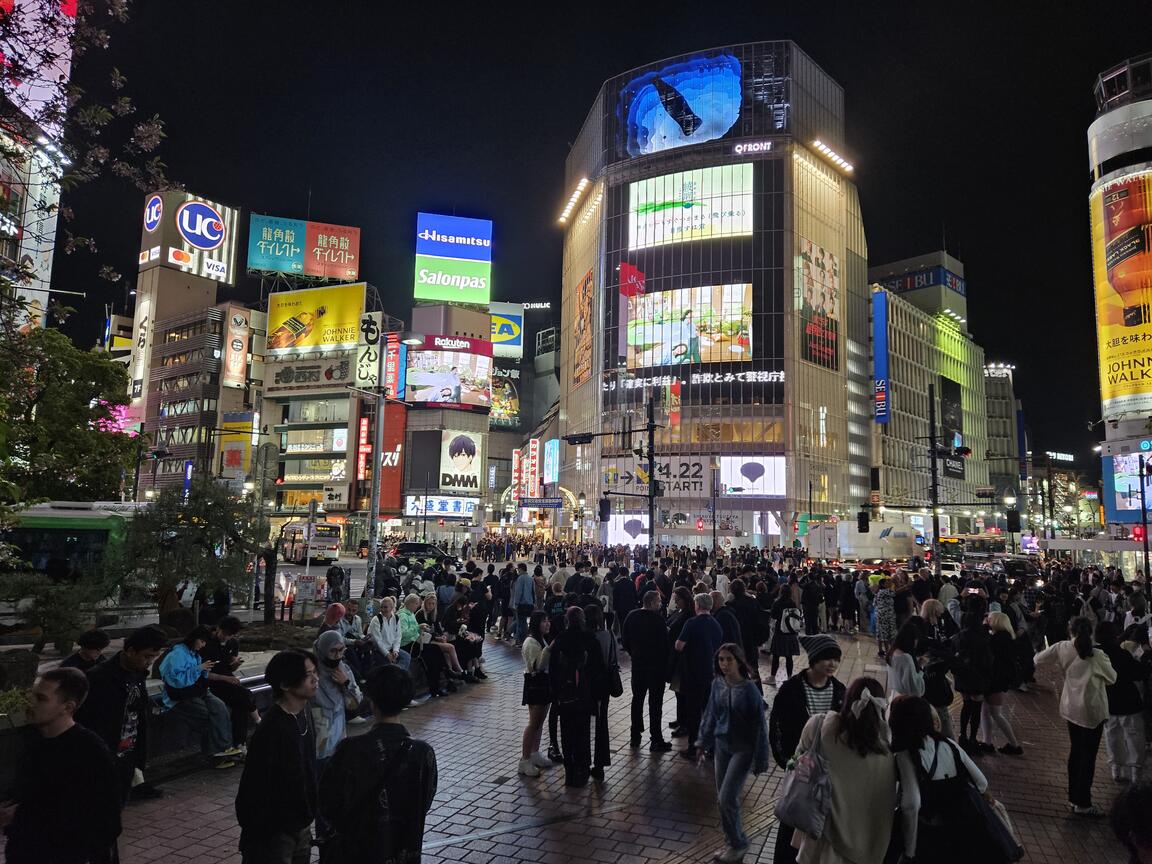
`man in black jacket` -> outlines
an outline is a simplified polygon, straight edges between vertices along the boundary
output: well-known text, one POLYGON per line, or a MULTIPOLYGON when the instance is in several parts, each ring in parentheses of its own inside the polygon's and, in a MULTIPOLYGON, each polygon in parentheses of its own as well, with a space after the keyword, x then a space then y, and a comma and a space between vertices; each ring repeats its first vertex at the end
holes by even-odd
POLYGON ((136 629, 126 639, 122 650, 88 672, 89 693, 76 715, 76 720, 99 736, 113 755, 121 793, 120 806, 127 804, 134 771, 145 767, 147 748, 147 730, 150 705, 146 684, 148 672, 167 644, 167 635, 158 627, 153 625, 136 629))
POLYGON ((414 685, 408 673, 392 664, 378 668, 369 675, 365 689, 372 705, 375 724, 367 734, 340 742, 323 774, 320 789, 320 811, 331 835, 322 838, 321 861, 342 863, 375 861, 416 862, 421 858, 425 819, 437 791, 438 775, 435 754, 430 744, 410 737, 405 727, 398 722, 399 715, 412 699, 414 685))
POLYGON ((317 692, 317 659, 311 652, 295 649, 276 653, 265 669, 265 680, 271 687, 275 702, 262 719, 251 740, 235 803, 237 818, 241 828, 240 843, 243 864, 308 864, 311 852, 311 834, 309 829, 317 810, 316 744, 308 704, 317 692))
MULTIPOLYGON (((639 748, 643 731, 643 702, 647 694, 649 707, 650 752, 669 752, 673 746, 662 738, 662 706, 669 651, 667 623, 661 611, 661 593, 654 590, 646 593, 643 598, 643 607, 629 613, 623 624, 621 643, 632 659, 631 687, 632 691, 630 747, 639 748)), ((630 584, 626 578, 620 581, 630 584)))
MULTIPOLYGON (((773 702, 769 722, 769 740, 774 760, 784 770, 797 749, 803 728, 813 713, 841 710, 847 688, 834 676, 841 658, 841 649, 833 637, 827 635, 801 636, 801 643, 808 655, 808 667, 787 680, 779 689, 773 702), (810 712, 809 705, 820 707, 820 712, 810 712)), ((792 847, 793 827, 780 823, 773 861, 782 864, 796 861, 795 851, 792 847)))
POLYGON ((609 571, 609 578, 613 580, 611 584, 612 598, 612 607, 615 613, 615 620, 619 622, 619 627, 622 628, 630 613, 637 609, 638 605, 637 601, 638 597, 635 586, 626 573, 622 574, 615 567, 609 571))

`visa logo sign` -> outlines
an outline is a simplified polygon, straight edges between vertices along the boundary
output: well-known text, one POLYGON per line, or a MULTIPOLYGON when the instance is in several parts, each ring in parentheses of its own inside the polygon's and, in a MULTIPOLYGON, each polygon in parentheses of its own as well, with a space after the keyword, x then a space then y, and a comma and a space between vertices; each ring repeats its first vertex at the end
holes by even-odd
POLYGON ((506 343, 517 344, 521 341, 522 331, 521 323, 517 320, 503 316, 492 314, 491 319, 491 341, 495 343, 506 343))
POLYGON ((217 209, 203 201, 187 201, 177 209, 175 216, 177 228, 180 234, 188 244, 202 251, 211 251, 222 245, 226 236, 226 230, 223 218, 217 209))

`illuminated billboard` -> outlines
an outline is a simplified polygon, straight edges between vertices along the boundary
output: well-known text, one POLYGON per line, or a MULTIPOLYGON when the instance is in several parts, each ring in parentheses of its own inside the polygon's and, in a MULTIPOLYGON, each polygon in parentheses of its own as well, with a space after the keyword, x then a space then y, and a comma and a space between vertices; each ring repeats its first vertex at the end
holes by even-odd
POLYGON ((635 546, 645 546, 649 544, 648 514, 612 514, 607 524, 607 545, 612 546, 620 545, 635 546))
POLYGON ((494 357, 504 358, 521 359, 523 355, 524 340, 523 336, 524 304, 492 302, 489 306, 494 357))
POLYGON ((634 368, 690 363, 708 363, 726 361, 747 361, 751 359, 752 307, 752 285, 747 283, 677 289, 627 297, 627 367, 634 368))
POLYGON ((439 407, 488 409, 491 405, 492 351, 491 342, 446 335, 432 335, 423 337, 423 342, 407 347, 406 400, 411 403, 435 405, 439 407))
POLYGON ((1090 197, 1090 217, 1102 411, 1104 421, 1137 414, 1145 416, 1152 414, 1152 245, 1148 240, 1152 225, 1152 172, 1144 171, 1096 185, 1090 197))
POLYGON ((162 266, 232 285, 236 282, 236 258, 239 211, 185 192, 166 191, 149 195, 145 201, 140 249, 138 263, 140 271, 162 266))
POLYGON ((268 297, 267 355, 287 355, 320 350, 356 349, 359 345, 361 318, 364 309, 365 283, 355 283, 347 285, 341 285, 273 293, 268 297))
POLYGON ((742 496, 781 497, 786 495, 785 456, 719 456, 720 485, 722 493, 727 496, 742 496))
POLYGON ((484 462, 483 447, 483 434, 456 430, 442 430, 441 435, 440 468, 440 489, 479 491, 481 487, 481 475, 484 462))
POLYGON ((417 213, 414 288, 414 299, 485 305, 489 304, 491 293, 492 222, 488 220, 422 213, 417 213))
POLYGON ((249 349, 250 327, 250 311, 241 307, 229 306, 227 310, 227 317, 223 363, 221 371, 221 386, 244 389, 247 382, 247 361, 249 349))
POLYGON ((404 512, 407 517, 420 517, 454 519, 468 519, 473 516, 480 502, 480 499, 455 496, 429 495, 407 495, 404 512))
POLYGON ((617 109, 624 153, 633 157, 714 140, 727 134, 741 117, 742 93, 741 63, 733 54, 723 53, 694 55, 645 72, 627 82, 620 90, 617 109))
POLYGON ((800 314, 801 334, 800 339, 801 359, 827 369, 835 371, 839 369, 839 344, 838 335, 841 303, 840 264, 838 257, 811 241, 801 237, 797 268, 797 290, 796 307, 800 314))
POLYGON ((251 216, 248 244, 248 270, 265 272, 277 272, 334 279, 355 279, 359 276, 360 228, 254 214, 251 216))
POLYGON ((628 249, 635 250, 686 241, 751 235, 753 231, 753 166, 750 162, 704 168, 670 174, 631 183, 629 189, 628 249))
POLYGON ((543 484, 554 484, 559 483, 560 467, 560 439, 549 439, 544 442, 543 453, 543 484))
MULTIPOLYGON (((1141 521, 1140 456, 1139 453, 1104 456, 1103 467, 1105 518, 1108 523, 1135 523, 1141 521)), ((1152 508, 1152 478, 1145 476, 1144 496, 1148 506, 1152 508)), ((1152 462, 1152 457, 1145 455, 1146 462, 1152 462)))
POLYGON ((573 384, 578 387, 591 377, 593 360, 592 351, 592 329, 594 288, 593 271, 590 269, 576 286, 574 302, 574 325, 573 384))
POLYGON ((492 381, 492 401, 489 419, 491 429, 518 429, 521 423, 520 404, 520 368, 515 366, 505 367, 498 364, 493 366, 492 381))

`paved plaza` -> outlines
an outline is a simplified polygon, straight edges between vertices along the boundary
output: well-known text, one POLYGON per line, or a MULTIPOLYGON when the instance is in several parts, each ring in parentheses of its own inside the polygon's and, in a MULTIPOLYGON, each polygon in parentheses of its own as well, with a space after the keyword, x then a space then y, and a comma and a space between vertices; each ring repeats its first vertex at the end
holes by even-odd
MULTIPOLYGON (((516 650, 490 640, 485 649, 490 680, 405 712, 408 730, 435 746, 440 770, 439 791, 429 818, 424 861, 478 864, 505 862, 635 862, 639 864, 706 862, 723 843, 715 805, 711 764, 699 767, 671 754, 648 754, 647 747, 633 752, 628 746, 628 699, 614 699, 610 716, 614 747, 604 783, 566 790, 560 766, 533 780, 515 774, 525 710, 519 705, 522 665, 516 650)), ((1021 832, 1031 864, 1118 864, 1126 859, 1105 821, 1085 821, 1066 815, 1064 765, 1067 750, 1066 733, 1056 710, 1053 678, 1044 678, 1039 689, 1009 696, 1012 718, 1027 753, 1021 759, 998 755, 981 759, 995 795, 1004 801, 1021 832)), ((121 848, 123 864, 157 861, 234 862, 239 860, 233 803, 240 770, 200 771, 161 779, 167 797, 128 807, 121 848)), ((753 842, 745 862, 771 863, 775 826, 773 804, 783 773, 775 769, 748 784, 745 801, 746 828, 753 842)), ((842 640, 845 654, 839 677, 846 682, 863 673, 884 679, 871 639, 842 640)), ((1097 805, 1108 807, 1117 787, 1109 778, 1102 747, 1095 790, 1097 805)), ((672 697, 669 693, 665 717, 671 717, 672 697)), ((626 694, 628 690, 626 657, 623 653, 626 694)))

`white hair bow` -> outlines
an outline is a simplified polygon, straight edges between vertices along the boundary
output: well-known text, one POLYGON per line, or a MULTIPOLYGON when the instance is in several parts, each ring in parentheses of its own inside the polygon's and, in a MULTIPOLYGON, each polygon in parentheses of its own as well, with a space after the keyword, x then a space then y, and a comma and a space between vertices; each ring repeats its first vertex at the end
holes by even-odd
POLYGON ((856 719, 860 718, 866 706, 873 705, 878 712, 882 717, 888 706, 888 700, 882 696, 874 696, 868 689, 864 689, 858 699, 851 707, 852 714, 856 719))

